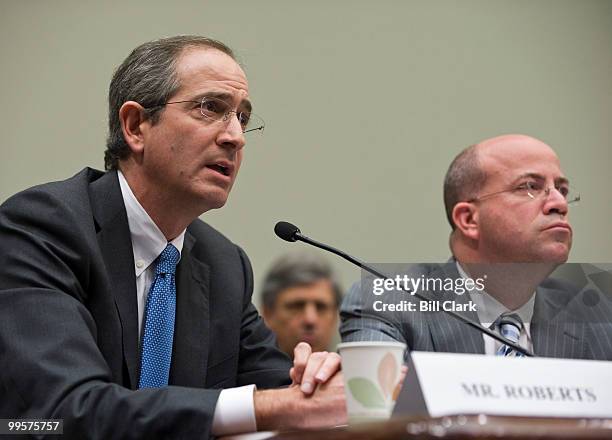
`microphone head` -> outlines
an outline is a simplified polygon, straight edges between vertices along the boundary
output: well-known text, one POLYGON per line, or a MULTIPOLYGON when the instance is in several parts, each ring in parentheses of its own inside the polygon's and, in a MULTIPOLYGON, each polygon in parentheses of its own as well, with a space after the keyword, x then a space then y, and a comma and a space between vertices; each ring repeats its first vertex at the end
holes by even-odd
POLYGON ((280 238, 286 241, 293 242, 297 241, 296 234, 301 233, 298 227, 288 222, 280 221, 275 225, 274 230, 275 234, 280 238))

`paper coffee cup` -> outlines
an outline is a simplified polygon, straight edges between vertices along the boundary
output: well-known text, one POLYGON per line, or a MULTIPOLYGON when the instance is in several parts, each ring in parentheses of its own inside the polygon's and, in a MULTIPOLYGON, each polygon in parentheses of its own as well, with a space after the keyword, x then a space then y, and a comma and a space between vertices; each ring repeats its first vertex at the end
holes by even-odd
POLYGON ((341 357, 349 424, 361 422, 389 419, 399 392, 399 384, 406 345, 398 342, 371 342, 356 342, 340 343, 337 347, 341 357))

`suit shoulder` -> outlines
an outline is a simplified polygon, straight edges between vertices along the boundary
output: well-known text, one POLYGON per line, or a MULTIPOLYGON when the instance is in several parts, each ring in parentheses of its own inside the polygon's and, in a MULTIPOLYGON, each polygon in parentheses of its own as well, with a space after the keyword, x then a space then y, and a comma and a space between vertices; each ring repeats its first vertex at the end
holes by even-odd
POLYGON ((564 292, 568 294, 574 294, 580 291, 582 289, 572 282, 571 281, 555 277, 549 277, 542 281, 539 287, 547 289, 552 290, 558 293, 560 292, 564 292))
POLYGON ((74 245, 79 244, 85 234, 95 229, 88 189, 89 183, 105 173, 89 169, 85 169, 67 180, 43 184, 27 189, 16 194, 4 202, 0 207, 0 232, 3 241, 7 235, 42 239, 54 243, 60 238, 68 240, 74 245))
POLYGON ((67 208, 72 207, 76 209, 84 206, 89 205, 89 194, 88 192, 89 184, 104 174, 103 172, 89 168, 85 168, 68 179, 46 183, 34 186, 19 192, 7 199, 0 207, 1 210, 11 210, 15 209, 27 212, 37 209, 36 215, 44 214, 48 209, 55 213, 60 207, 67 208), (43 212, 37 211, 42 209, 43 212))

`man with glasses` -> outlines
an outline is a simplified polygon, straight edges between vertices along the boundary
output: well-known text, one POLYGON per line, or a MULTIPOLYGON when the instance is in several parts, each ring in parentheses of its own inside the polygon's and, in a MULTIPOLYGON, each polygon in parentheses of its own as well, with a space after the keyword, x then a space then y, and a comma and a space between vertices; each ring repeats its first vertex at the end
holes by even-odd
POLYGON ((204 37, 180 36, 149 42, 137 47, 114 73, 109 92, 109 134, 105 156, 106 173, 87 168, 70 179, 29 189, 7 200, 0 209, 0 396, 0 417, 63 419, 66 438, 206 438, 233 432, 342 424, 346 418, 338 355, 314 352, 305 344, 296 349, 294 363, 275 347, 274 338, 251 303, 252 273, 248 259, 240 248, 197 217, 225 204, 240 167, 247 136, 261 134, 264 124, 252 111, 247 79, 227 45, 204 37))
POLYGON ((450 300, 461 307, 456 307, 467 318, 502 334, 522 348, 539 356, 598 359, 612 359, 612 328, 610 324, 610 302, 605 298, 589 301, 572 286, 549 277, 555 268, 566 261, 572 244, 572 229, 569 222, 569 208, 581 198, 569 185, 568 179, 561 171, 559 159, 551 148, 540 140, 524 135, 505 135, 483 141, 464 150, 452 162, 445 177, 444 196, 447 217, 451 226, 450 243, 453 259, 447 264, 418 264, 410 267, 407 276, 434 287, 420 291, 434 304, 424 308, 420 299, 400 291, 387 292, 384 301, 390 304, 399 299, 414 303, 412 310, 400 311, 382 310, 382 303, 372 304, 372 288, 357 285, 352 288, 341 308, 341 335, 343 341, 396 340, 406 343, 411 350, 496 354, 507 356, 522 356, 520 352, 485 335, 448 315, 436 311, 436 304, 450 300))
POLYGON ((278 342, 279 348, 292 357, 296 346, 301 342, 307 342, 315 352, 329 350, 334 335, 337 331, 338 309, 343 294, 329 263, 319 255, 302 252, 281 256, 272 266, 264 279, 261 294, 263 305, 263 316, 266 323, 275 334, 278 342))

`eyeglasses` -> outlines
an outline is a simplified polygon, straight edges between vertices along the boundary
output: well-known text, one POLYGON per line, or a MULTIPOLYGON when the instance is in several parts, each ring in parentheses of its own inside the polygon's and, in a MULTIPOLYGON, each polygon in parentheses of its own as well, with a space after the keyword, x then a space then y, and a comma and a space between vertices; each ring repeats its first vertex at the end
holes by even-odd
POLYGON ((564 183, 550 187, 546 187, 543 182, 533 181, 527 181, 513 188, 499 191, 476 197, 467 201, 470 202, 474 202, 483 200, 503 193, 510 192, 533 199, 537 199, 543 197, 548 197, 553 189, 561 194, 569 205, 580 201, 581 197, 579 193, 564 183))
POLYGON ((228 101, 213 97, 203 97, 201 101, 191 100, 174 101, 149 107, 145 107, 148 109, 172 104, 189 103, 199 104, 201 115, 207 120, 213 122, 228 121, 232 114, 235 114, 241 126, 243 133, 254 132, 263 132, 265 127, 265 123, 263 119, 257 115, 249 111, 238 111, 232 110, 232 106, 228 101))

